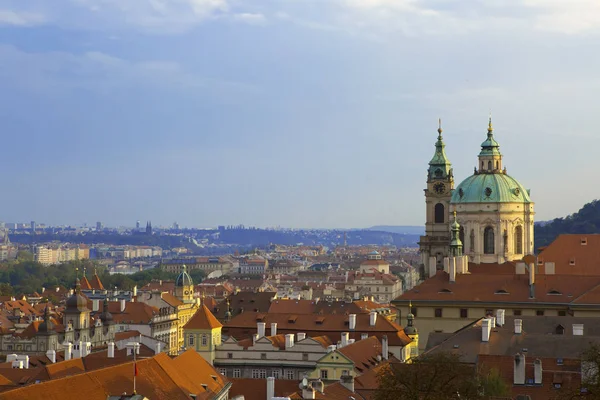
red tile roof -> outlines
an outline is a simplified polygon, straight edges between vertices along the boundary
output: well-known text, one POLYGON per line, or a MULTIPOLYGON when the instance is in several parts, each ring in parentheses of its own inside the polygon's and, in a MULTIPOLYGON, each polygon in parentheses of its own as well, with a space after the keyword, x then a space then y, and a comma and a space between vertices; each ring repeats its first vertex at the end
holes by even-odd
POLYGON ((223 326, 216 318, 207 307, 203 304, 194 315, 187 323, 184 327, 184 329, 213 329, 218 328, 223 326))

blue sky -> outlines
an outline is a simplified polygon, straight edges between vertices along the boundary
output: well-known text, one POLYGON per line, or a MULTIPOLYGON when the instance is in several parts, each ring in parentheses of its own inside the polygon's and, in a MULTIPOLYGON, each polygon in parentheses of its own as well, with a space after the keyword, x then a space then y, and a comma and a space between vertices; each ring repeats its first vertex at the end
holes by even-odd
POLYGON ((507 171, 531 190, 539 221, 565 215, 597 197, 597 118, 600 59, 600 2, 589 0, 199 0, 4 0, 0 5, 0 107, 4 147, 0 161, 4 191, 0 220, 73 224, 103 222, 108 225, 133 225, 136 220, 152 220, 155 225, 212 226, 219 224, 300 227, 364 227, 379 224, 422 225, 424 217, 424 183, 427 164, 434 150, 438 117, 442 117, 449 156, 458 181, 472 173, 491 109, 507 171))

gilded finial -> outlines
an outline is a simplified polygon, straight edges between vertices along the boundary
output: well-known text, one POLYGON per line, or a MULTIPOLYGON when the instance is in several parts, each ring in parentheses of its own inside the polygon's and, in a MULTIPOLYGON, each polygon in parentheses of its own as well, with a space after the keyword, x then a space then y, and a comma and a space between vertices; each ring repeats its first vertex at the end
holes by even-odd
POLYGON ((441 136, 442 130, 443 132, 441 125, 441 118, 439 118, 438 121, 438 132, 441 136))
POLYGON ((454 210, 453 213, 454 220, 456 220, 457 214, 456 210, 454 210))
POLYGON ((492 133, 491 132, 493 131, 492 120, 491 110, 489 116, 488 132, 492 133))
POLYGON ((412 302, 413 301, 409 300, 409 313, 411 308, 412 310, 412 302))

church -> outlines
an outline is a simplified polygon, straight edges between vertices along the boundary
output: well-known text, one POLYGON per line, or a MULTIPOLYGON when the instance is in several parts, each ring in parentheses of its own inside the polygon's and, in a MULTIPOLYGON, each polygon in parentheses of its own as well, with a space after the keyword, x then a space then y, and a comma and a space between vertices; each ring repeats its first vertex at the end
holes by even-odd
POLYGON ((419 244, 421 255, 421 261, 426 271, 430 271, 435 263, 435 269, 442 269, 444 257, 466 255, 471 263, 502 263, 521 259, 528 254, 533 254, 534 238, 534 204, 531 199, 529 190, 525 189, 517 180, 509 175, 504 165, 499 143, 495 139, 490 117, 486 138, 481 144, 481 148, 473 174, 465 179, 456 187, 452 166, 446 154, 440 121, 434 155, 429 164, 426 187, 424 191, 426 204, 426 222, 425 235, 420 238, 419 244))

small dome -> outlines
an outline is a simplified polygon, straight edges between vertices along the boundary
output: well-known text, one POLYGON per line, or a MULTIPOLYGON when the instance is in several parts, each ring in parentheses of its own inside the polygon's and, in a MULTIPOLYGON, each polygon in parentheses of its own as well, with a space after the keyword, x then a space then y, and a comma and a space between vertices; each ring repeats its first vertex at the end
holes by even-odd
POLYGON ((114 324, 113 315, 109 312, 109 308, 107 299, 106 298, 103 304, 103 311, 100 316, 100 320, 101 320, 103 325, 110 325, 114 324))
POLYGON ((74 293, 67 299, 66 304, 66 311, 90 311, 87 307, 87 300, 80 292, 80 282, 78 278, 76 280, 76 284, 74 289, 74 293))
POLYGON ((54 323, 51 320, 49 316, 48 310, 47 306, 45 309, 43 322, 40 323, 38 327, 38 333, 48 333, 54 331, 55 327, 54 323))
POLYGON ((452 194, 451 204, 476 203, 530 203, 531 201, 528 191, 515 179, 504 173, 479 173, 469 177, 459 184, 452 194))
POLYGON ((175 286, 178 287, 189 286, 193 286, 193 282, 191 276, 187 273, 187 269, 185 265, 183 265, 182 270, 182 271, 177 278, 175 282, 175 286))

